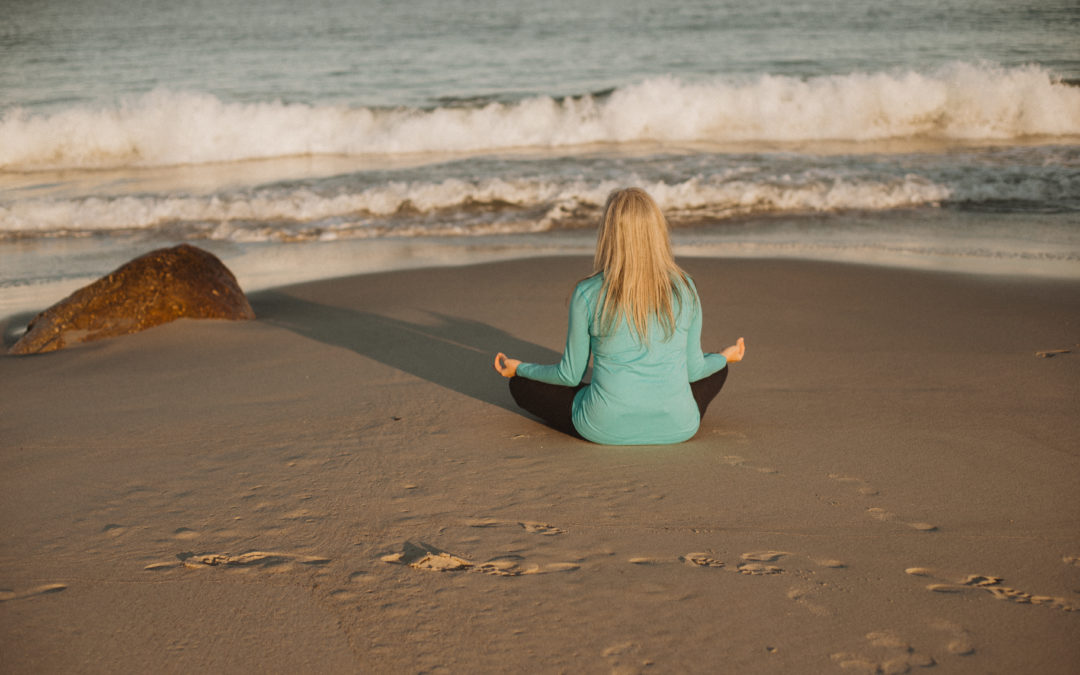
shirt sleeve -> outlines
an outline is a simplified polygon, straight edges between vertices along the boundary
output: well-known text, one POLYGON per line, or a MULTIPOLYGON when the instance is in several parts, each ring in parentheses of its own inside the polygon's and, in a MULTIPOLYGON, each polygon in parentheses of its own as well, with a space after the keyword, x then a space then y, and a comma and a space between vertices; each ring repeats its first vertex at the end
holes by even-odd
POLYGON ((584 291, 580 284, 573 293, 570 304, 566 344, 560 363, 552 365, 542 365, 530 363, 522 363, 518 366, 517 375, 526 378, 552 384, 567 386, 575 386, 581 382, 588 364, 590 353, 590 337, 589 332, 590 308, 584 291))
POLYGON ((694 304, 691 322, 687 334, 687 347, 686 351, 688 376, 691 383, 705 378, 726 367, 727 363, 726 357, 721 354, 713 353, 703 353, 701 346, 702 318, 701 302, 696 289, 691 282, 691 290, 693 294, 694 304))

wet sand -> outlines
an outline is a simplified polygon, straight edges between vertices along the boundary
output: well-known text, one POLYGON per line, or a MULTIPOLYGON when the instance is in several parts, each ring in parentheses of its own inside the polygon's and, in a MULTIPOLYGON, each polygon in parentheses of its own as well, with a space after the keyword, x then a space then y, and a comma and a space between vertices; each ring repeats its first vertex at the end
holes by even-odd
POLYGON ((800 261, 683 260, 705 300, 704 343, 715 350, 745 335, 748 348, 692 441, 676 446, 606 448, 561 435, 517 410, 490 362, 496 350, 527 360, 554 360, 563 346, 569 290, 589 269, 588 258, 567 257, 363 275, 252 293, 256 322, 182 321, 139 334, 36 357, 0 357, 0 671, 7 673, 229 670, 241 672, 827 672, 1073 673, 1080 665, 1080 422, 1080 282, 970 276, 800 261), (1037 351, 1071 350, 1041 359, 1037 351))

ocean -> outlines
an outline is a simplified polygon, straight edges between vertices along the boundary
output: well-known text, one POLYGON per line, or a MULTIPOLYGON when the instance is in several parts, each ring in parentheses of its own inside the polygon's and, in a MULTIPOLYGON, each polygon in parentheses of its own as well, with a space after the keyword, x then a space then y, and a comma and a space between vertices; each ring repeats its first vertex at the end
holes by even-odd
POLYGON ((590 251, 601 207, 610 189, 631 184, 647 188, 668 215, 679 255, 806 258, 984 273, 1080 277, 1080 7, 1074 0, 845 0, 669 1, 317 0, 301 4, 279 0, 5 0, 0 32, 0 316, 39 309, 144 251, 186 241, 219 254, 248 290, 294 281, 392 268, 590 251))

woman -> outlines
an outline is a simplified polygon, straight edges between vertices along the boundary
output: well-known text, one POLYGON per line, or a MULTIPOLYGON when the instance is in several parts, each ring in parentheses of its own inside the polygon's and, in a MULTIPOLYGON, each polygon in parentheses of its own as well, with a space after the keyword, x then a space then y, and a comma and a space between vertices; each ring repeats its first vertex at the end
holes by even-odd
POLYGON ((694 436, 707 406, 725 382, 729 364, 742 360, 745 350, 743 337, 719 354, 703 354, 700 345, 702 312, 697 290, 690 277, 674 263, 666 219, 649 195, 637 187, 614 191, 607 200, 594 260, 594 274, 578 283, 571 298, 566 347, 560 362, 554 365, 523 363, 500 352, 495 359, 495 369, 510 380, 510 390, 518 405, 562 431, 599 443, 621 445, 678 443, 694 436), (580 383, 592 355, 593 373, 591 383, 580 383))

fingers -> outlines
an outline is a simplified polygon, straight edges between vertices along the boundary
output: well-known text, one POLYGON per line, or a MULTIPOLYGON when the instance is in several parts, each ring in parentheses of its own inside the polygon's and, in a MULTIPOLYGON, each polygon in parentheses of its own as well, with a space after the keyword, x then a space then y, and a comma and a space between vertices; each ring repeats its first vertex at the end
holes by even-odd
POLYGON ((721 353, 729 362, 734 363, 741 361, 745 353, 745 343, 744 338, 741 337, 737 339, 736 344, 726 348, 721 353))
POLYGON ((507 378, 513 377, 516 373, 516 365, 521 362, 508 358, 504 353, 500 352, 495 356, 494 366, 495 370, 501 375, 507 378))

